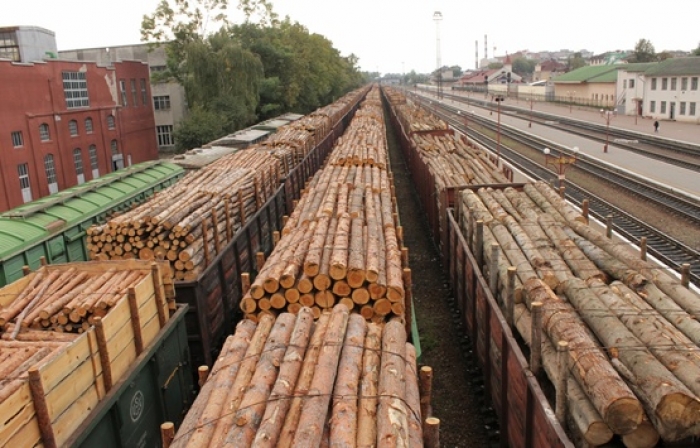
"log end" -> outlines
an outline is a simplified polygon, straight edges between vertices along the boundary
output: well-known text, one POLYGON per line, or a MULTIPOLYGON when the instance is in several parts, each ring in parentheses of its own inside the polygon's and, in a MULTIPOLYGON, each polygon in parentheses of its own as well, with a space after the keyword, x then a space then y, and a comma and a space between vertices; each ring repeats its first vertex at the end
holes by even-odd
POLYGON ((603 417, 606 422, 614 433, 622 435, 632 433, 642 421, 644 413, 641 404, 637 399, 629 397, 621 397, 610 404, 603 417))
POLYGON ((700 426, 700 400, 688 394, 679 392, 665 395, 658 405, 655 411, 659 433, 664 440, 677 440, 692 436, 697 435, 697 427, 700 426))

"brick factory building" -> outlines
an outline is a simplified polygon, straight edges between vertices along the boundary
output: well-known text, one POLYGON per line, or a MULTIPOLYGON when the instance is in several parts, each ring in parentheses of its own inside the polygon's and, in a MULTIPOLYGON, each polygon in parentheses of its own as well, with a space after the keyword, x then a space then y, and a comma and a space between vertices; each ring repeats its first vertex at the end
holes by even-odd
POLYGON ((116 62, 107 67, 88 62, 47 59, 29 63, 19 63, 8 60, 0 60, 0 178, 0 211, 5 211, 25 203, 95 178, 125 166, 158 158, 148 64, 136 61, 116 62))

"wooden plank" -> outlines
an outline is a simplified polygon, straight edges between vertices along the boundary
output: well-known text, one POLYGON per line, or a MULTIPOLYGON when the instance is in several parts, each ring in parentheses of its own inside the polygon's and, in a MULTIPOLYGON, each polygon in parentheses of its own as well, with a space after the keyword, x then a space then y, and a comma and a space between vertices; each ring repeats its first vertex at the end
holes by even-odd
POLYGON ((525 422, 524 415, 526 408, 526 394, 527 384, 522 372, 522 368, 513 352, 511 351, 507 360, 509 373, 508 410, 509 446, 515 448, 524 447, 525 422))
POLYGON ((42 362, 37 365, 43 386, 46 393, 50 392, 77 368, 91 356, 98 356, 96 337, 92 334, 95 330, 92 328, 81 335, 71 344, 65 348, 54 352, 42 362))
MULTIPOLYGON (((33 418, 25 425, 5 442, 4 439, 0 439, 3 447, 12 447, 35 446, 41 443, 41 434, 39 424, 37 420, 33 418)), ((32 413, 33 411, 33 405, 32 407, 32 413)))
POLYGON ((53 422, 53 428, 56 441, 58 446, 63 446, 65 442, 80 425, 91 410, 95 408, 99 401, 99 397, 95 388, 90 388, 83 394, 62 414, 53 422))
POLYGON ((151 342, 155 340, 161 328, 157 312, 150 317, 152 318, 143 324, 142 331, 143 338, 146 349, 150 346, 151 342))
POLYGON ((14 301, 15 299, 22 291, 32 280, 37 273, 33 273, 23 277, 8 285, 7 285, 0 289, 0 308, 5 307, 14 301))
POLYGON ((117 370, 115 366, 118 360, 121 366, 127 365, 126 366, 136 358, 136 354, 133 335, 133 328, 129 320, 108 343, 108 349, 112 366, 112 375, 114 383, 118 382, 125 370, 117 370), (124 355, 131 359, 126 360, 122 359, 124 355), (127 353, 127 355, 122 354, 127 353))
POLYGON ((155 300, 155 291, 153 281, 149 271, 149 275, 145 277, 134 286, 134 289, 136 294, 137 302, 139 306, 146 301, 151 300, 155 300))
POLYGON ((22 385, 5 400, 0 407, 0 446, 13 446, 8 444, 9 439, 11 438, 25 426, 33 420, 36 421, 34 408, 28 382, 25 378, 22 385))
POLYGON ((119 333, 123 326, 130 322, 131 316, 128 301, 125 293, 102 320, 107 341, 111 341, 115 335, 119 333))
POLYGON ((60 383, 50 391, 46 393, 46 397, 47 407, 52 421, 54 421, 75 403, 77 398, 81 396, 90 389, 94 389, 95 393, 98 398, 104 397, 106 393, 101 372, 101 365, 99 359, 93 359, 84 362, 76 368, 60 383), (97 370, 101 373, 96 374, 97 370))
POLYGON ((129 368, 136 358, 136 349, 133 344, 129 344, 125 346, 123 351, 117 355, 112 362, 112 370, 115 381, 119 381, 119 380, 129 368))

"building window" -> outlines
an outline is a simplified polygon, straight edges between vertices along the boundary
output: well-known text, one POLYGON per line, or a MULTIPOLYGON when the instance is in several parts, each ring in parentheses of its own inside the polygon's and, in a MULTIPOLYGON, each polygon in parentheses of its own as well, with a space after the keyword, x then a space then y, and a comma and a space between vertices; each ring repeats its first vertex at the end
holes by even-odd
POLYGON ((696 102, 690 102, 689 105, 689 115, 691 116, 695 116, 696 114, 696 102))
POLYGON ((127 107, 128 105, 127 97, 126 84, 125 80, 121 80, 119 81, 121 96, 121 104, 123 107, 127 107))
POLYGON ((662 78, 662 83, 661 90, 667 90, 668 88, 668 78, 662 78))
POLYGON ((169 95, 164 95, 166 96, 155 96, 153 97, 154 103, 154 109, 157 110, 168 110, 171 108, 170 103, 170 99, 169 95))
POLYGON ((28 164, 18 164, 18 174, 19 180, 22 196, 24 203, 32 201, 31 187, 28 171, 28 164))
POLYGON ((665 114, 666 112, 666 101, 661 101, 660 106, 660 112, 661 114, 665 114))
POLYGON ((136 80, 131 78, 130 82, 131 90, 132 94, 133 104, 134 107, 138 106, 138 96, 137 91, 136 80))
POLYGON ((165 125, 156 127, 157 131, 158 146, 171 146, 175 143, 172 135, 173 127, 172 125, 165 125))
POLYGON ((635 86, 635 81, 634 79, 630 79, 629 82, 629 88, 634 88, 635 86))
POLYGON ((86 118, 85 121, 85 129, 86 133, 90 134, 93 133, 93 120, 90 118, 86 118))
POLYGON ((650 101, 650 113, 655 113, 656 111, 656 102, 654 101, 650 101))
POLYGON ((89 100, 86 76, 86 72, 62 72, 63 86, 64 94, 67 108, 71 109, 72 108, 89 107, 89 100))
POLYGON ((692 78, 691 79, 691 90, 698 90, 698 77, 694 77, 692 78))
POLYGON ((12 141, 14 147, 22 147, 23 145, 23 135, 21 131, 15 131, 11 133, 12 141))
POLYGON ((69 131, 71 136, 78 136, 78 125, 76 120, 71 120, 69 123, 69 131))
POLYGON ((117 140, 112 140, 110 146, 112 155, 117 155, 118 153, 118 144, 117 140))
POLYGON ((141 92, 142 100, 142 105, 145 106, 148 104, 148 100, 146 84, 146 80, 142 78, 140 81, 141 92))
POLYGON ((95 145, 90 145, 89 150, 89 155, 91 167, 92 170, 97 170, 99 166, 98 163, 98 158, 97 149, 95 145))
POLYGON ((686 115, 686 102, 680 102, 680 109, 679 114, 682 115, 686 115))
POLYGON ((39 126, 39 130, 40 136, 41 141, 49 141, 50 139, 50 129, 48 124, 44 123, 39 126))
POLYGON ((670 90, 674 91, 677 90, 677 78, 673 77, 675 78, 671 78, 671 86, 670 90))
POLYGON ((167 67, 164 65, 160 65, 158 66, 151 66, 150 68, 150 72, 153 73, 163 72, 166 71, 167 67))
POLYGON ((115 119, 113 115, 108 115, 107 118, 107 125, 108 129, 113 130, 115 129, 115 119))
POLYGON ((82 175, 84 173, 83 168, 82 158, 82 154, 81 149, 77 148, 73 150, 74 162, 77 176, 78 175, 82 175))
POLYGON ((651 90, 656 90, 657 88, 657 78, 652 78, 651 81, 651 90))
POLYGON ((17 42, 16 33, 14 32, 0 32, 0 58, 5 59, 9 59, 15 62, 20 62, 19 46, 17 42))
POLYGON ((687 77, 683 77, 682 79, 681 77, 681 90, 683 91, 687 90, 688 86, 688 79, 687 77))
POLYGON ((626 89, 627 87, 627 80, 623 80, 623 89, 626 89))
POLYGON ((57 182, 54 158, 52 154, 47 154, 44 159, 45 171, 48 184, 56 184, 57 182))

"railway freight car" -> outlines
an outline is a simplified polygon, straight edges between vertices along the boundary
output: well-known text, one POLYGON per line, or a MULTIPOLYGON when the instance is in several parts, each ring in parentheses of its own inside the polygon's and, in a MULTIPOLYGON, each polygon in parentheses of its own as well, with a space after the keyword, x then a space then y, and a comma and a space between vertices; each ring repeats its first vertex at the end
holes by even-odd
POLYGON ((0 289, 0 429, 0 446, 23 447, 94 446, 98 444, 115 447, 154 446, 160 444, 158 426, 165 420, 180 420, 189 407, 194 391, 184 321, 185 307, 176 307, 173 299, 172 274, 166 263, 129 260, 106 262, 84 262, 48 265, 0 289))
POLYGON ((113 259, 128 256, 138 258, 164 258, 172 262, 176 275, 177 300, 190 305, 186 321, 194 365, 212 365, 226 334, 231 333, 238 314, 238 306, 241 296, 241 272, 256 272, 258 258, 272 251, 274 233, 282 227, 283 217, 289 214, 306 181, 321 165, 333 143, 345 128, 366 90, 361 89, 282 128, 265 142, 225 156, 187 175, 180 182, 140 207, 89 231, 93 259, 113 259), (127 235, 122 241, 114 242, 112 236, 123 233, 127 235))
POLYGON ((103 176, 99 178, 32 202, 0 214, 0 287, 23 277, 23 268, 38 269, 43 260, 47 263, 57 263, 88 260, 88 252, 85 239, 85 232, 91 225, 104 222, 112 216, 142 203, 155 193, 175 183, 185 173, 180 167, 166 162, 145 162, 103 176))
POLYGON ((404 100, 395 92, 387 94, 396 126, 401 130, 403 147, 419 189, 425 189, 429 194, 420 196, 426 210, 434 215, 432 226, 463 319, 485 378, 484 388, 498 416, 502 443, 511 446, 625 446, 629 447, 692 446, 698 435, 700 412, 700 390, 696 384, 700 365, 695 354, 700 350, 696 314, 700 296, 662 266, 646 260, 643 252, 590 226, 587 214, 570 206, 554 189, 539 181, 520 184, 488 184, 466 181, 464 185, 443 185, 440 180, 442 173, 426 162, 425 153, 435 150, 411 138, 410 130, 421 125, 399 117, 404 100))

